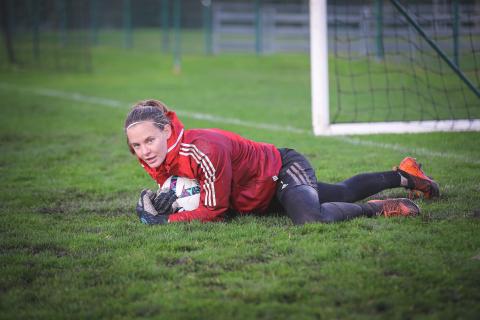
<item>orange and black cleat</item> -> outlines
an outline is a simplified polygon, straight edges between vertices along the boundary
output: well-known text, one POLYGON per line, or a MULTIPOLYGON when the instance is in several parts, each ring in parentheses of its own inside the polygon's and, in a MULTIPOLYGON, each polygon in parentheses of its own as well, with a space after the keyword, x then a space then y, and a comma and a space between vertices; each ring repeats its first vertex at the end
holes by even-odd
POLYGON ((396 199, 376 200, 369 200, 367 204, 371 204, 375 206, 377 216, 382 215, 386 217, 403 216, 415 216, 420 213, 420 209, 414 202, 409 199, 405 198, 400 198, 396 199))
POLYGON ((421 168, 421 164, 418 163, 415 158, 407 157, 403 159, 398 167, 394 167, 393 170, 397 171, 402 176, 408 180, 408 186, 405 187, 410 190, 409 194, 409 198, 412 199, 420 197, 422 193, 425 199, 430 199, 434 198, 439 197, 439 188, 437 183, 431 178, 426 175, 421 168))

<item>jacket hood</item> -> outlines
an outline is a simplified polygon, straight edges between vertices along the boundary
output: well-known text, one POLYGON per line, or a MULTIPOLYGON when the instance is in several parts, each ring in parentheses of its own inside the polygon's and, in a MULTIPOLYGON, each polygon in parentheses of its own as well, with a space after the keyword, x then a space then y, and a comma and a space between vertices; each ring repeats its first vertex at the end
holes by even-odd
POLYGON ((166 173, 170 172, 170 167, 174 161, 178 154, 180 148, 180 144, 184 137, 184 125, 178 118, 174 111, 168 111, 167 116, 170 120, 171 130, 172 128, 172 133, 170 137, 167 141, 167 154, 163 163, 157 168, 152 168, 148 166, 148 164, 138 157, 138 159, 141 164, 150 175, 156 180, 166 173))

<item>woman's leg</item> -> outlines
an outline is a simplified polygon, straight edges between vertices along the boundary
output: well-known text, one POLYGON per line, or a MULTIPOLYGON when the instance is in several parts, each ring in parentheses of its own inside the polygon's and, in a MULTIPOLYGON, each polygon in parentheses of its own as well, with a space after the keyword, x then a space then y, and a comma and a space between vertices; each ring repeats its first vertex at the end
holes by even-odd
POLYGON ((359 204, 340 202, 334 202, 320 203, 316 188, 306 185, 297 185, 285 188, 281 194, 277 194, 279 200, 287 214, 295 224, 302 224, 312 222, 318 222, 329 223, 348 220, 358 217, 363 216, 371 217, 380 212, 379 207, 369 203, 359 204))
POLYGON ((317 185, 321 203, 334 201, 349 202, 355 202, 377 193, 386 189, 401 187, 407 188, 418 195, 423 194, 424 198, 429 199, 438 197, 440 193, 438 185, 434 180, 426 175, 423 171, 420 164, 414 158, 406 157, 394 170, 384 172, 360 174, 346 180, 337 184, 330 184, 319 182, 317 185))
POLYGON ((291 149, 279 149, 282 159, 282 167, 279 173, 277 186, 276 197, 288 215, 296 225, 311 222, 322 222, 327 223, 347 220, 362 216, 370 217, 381 214, 387 216, 404 215, 402 216, 418 214, 418 207, 412 202, 407 199, 395 199, 359 204, 335 200, 321 201, 322 191, 330 192, 330 197, 338 199, 354 199, 358 197, 363 197, 376 190, 380 191, 389 187, 400 186, 400 176, 395 172, 396 176, 389 172, 358 175, 336 185, 318 184, 316 178, 314 170, 304 156, 291 149), (344 194, 340 196, 335 195, 335 191, 344 194), (376 186, 380 181, 383 189, 376 186), (360 188, 367 188, 367 192, 360 188), (323 188, 318 188, 323 185, 323 188))
POLYGON ((277 187, 276 197, 288 215, 295 224, 303 224, 309 222, 329 222, 342 221, 361 216, 374 216, 378 211, 378 206, 370 204, 357 204, 342 202, 338 202, 320 203, 317 180, 313 169, 308 161, 305 157, 294 150, 288 149, 279 149, 282 157, 282 167, 278 176, 279 180, 277 187))
POLYGON ((317 183, 320 203, 330 202, 355 202, 366 198, 377 193, 387 189, 399 187, 404 187, 408 186, 408 181, 401 176, 397 171, 385 171, 387 172, 370 173, 360 174, 352 177, 342 182, 335 184, 329 184, 321 182, 317 183))

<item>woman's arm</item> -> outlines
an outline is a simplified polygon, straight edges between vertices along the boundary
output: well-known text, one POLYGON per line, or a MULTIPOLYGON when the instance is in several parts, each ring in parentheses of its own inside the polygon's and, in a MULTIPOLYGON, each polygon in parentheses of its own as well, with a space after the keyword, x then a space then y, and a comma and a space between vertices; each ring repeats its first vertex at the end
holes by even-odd
POLYGON ((186 156, 192 159, 196 166, 196 177, 201 187, 199 207, 195 210, 176 213, 169 216, 169 222, 192 221, 192 220, 209 221, 217 220, 220 216, 228 210, 232 179, 232 165, 230 155, 223 147, 213 143, 198 143, 195 145, 190 145, 180 152, 180 156, 186 156))

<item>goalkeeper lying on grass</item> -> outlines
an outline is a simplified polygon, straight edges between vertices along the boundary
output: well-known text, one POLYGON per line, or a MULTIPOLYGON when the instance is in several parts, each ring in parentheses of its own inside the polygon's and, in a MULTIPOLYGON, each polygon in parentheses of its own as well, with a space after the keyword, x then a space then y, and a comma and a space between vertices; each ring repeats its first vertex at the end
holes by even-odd
POLYGON ((173 213, 172 204, 177 198, 173 191, 155 193, 149 190, 143 190, 137 208, 137 212, 143 223, 162 224, 192 220, 209 221, 221 221, 229 209, 242 214, 264 212, 273 204, 278 202, 295 224, 314 222, 337 222, 363 216, 406 216, 419 214, 419 207, 407 198, 368 201, 364 203, 353 203, 386 189, 404 187, 428 198, 439 197, 438 185, 423 172, 415 159, 407 157, 393 171, 359 174, 335 185, 318 182, 313 169, 307 159, 295 150, 276 147, 270 144, 251 141, 231 132, 218 129, 199 129, 185 130, 174 111, 169 111, 164 104, 156 100, 145 100, 136 104, 127 116, 124 127, 130 152, 136 155, 140 163, 152 178, 161 186, 169 176, 174 175, 198 180, 201 187, 199 207, 195 210, 173 213))

